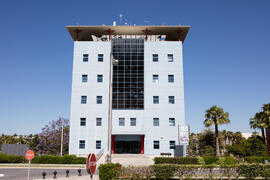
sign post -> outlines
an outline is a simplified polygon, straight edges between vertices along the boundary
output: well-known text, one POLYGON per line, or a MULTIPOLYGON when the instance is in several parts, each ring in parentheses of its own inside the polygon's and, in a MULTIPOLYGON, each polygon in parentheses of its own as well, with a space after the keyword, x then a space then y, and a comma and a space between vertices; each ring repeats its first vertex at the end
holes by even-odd
POLYGON ((29 161, 28 166, 28 180, 30 179, 30 169, 31 161, 34 157, 34 152, 32 150, 28 150, 26 153, 25 158, 29 161))
POLYGON ((90 173, 90 179, 94 178, 93 177, 94 172, 95 174, 96 166, 96 159, 95 154, 89 154, 86 161, 86 169, 88 173, 89 175, 90 173))

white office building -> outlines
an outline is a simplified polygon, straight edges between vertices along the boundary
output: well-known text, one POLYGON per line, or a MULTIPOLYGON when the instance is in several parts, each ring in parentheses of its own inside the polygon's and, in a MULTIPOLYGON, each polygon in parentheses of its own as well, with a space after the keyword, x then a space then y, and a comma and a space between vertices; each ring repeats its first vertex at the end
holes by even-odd
POLYGON ((162 153, 170 153, 173 155, 183 155, 184 146, 180 144, 180 127, 185 126, 183 67, 182 44, 189 30, 189 26, 66 26, 74 42, 71 108, 70 123, 70 133, 69 154, 82 155, 86 155, 89 153, 97 153, 102 150, 106 153, 111 149, 111 154, 132 153, 151 155, 159 155, 162 153), (111 136, 110 138, 110 125, 111 123, 111 136), (111 139, 111 144, 107 140, 111 139))

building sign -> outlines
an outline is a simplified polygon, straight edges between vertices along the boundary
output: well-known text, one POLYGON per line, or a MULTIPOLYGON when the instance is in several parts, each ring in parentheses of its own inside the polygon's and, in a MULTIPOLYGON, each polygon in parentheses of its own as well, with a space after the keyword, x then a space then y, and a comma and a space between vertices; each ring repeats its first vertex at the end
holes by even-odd
POLYGON ((180 145, 188 145, 189 143, 189 127, 187 126, 179 126, 179 135, 180 145))

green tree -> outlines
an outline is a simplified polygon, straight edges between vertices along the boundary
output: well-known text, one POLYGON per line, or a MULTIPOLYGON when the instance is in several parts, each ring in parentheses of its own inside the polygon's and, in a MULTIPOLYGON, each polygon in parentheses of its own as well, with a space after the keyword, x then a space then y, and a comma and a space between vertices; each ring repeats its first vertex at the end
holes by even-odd
POLYGON ((264 104, 263 107, 263 121, 265 125, 264 127, 266 128, 266 134, 267 148, 268 156, 270 156, 270 103, 266 104, 264 104))
POLYGON ((251 129, 257 129, 257 128, 261 130, 262 136, 262 137, 265 143, 266 138, 265 140, 265 130, 264 130, 266 126, 265 121, 264 123, 264 119, 265 113, 263 112, 257 112, 253 118, 250 118, 249 124, 251 129))
POLYGON ((219 139, 218 125, 225 124, 231 123, 230 122, 229 117, 229 113, 223 111, 223 108, 219 107, 218 107, 215 105, 210 108, 211 109, 206 110, 204 123, 205 127, 209 127, 213 125, 214 125, 215 131, 216 149, 216 155, 219 156, 220 156, 219 139))

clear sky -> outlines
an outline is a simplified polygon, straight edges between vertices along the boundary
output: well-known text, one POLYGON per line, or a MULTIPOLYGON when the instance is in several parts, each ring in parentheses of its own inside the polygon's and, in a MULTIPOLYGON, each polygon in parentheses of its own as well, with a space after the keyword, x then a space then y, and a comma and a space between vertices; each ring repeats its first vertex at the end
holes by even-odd
POLYGON ((73 42, 65 26, 70 25, 111 25, 114 20, 119 21, 119 14, 123 14, 123 20, 132 25, 192 25, 184 44, 183 52, 184 62, 184 70, 186 121, 190 124, 192 132, 198 132, 202 130, 205 110, 215 104, 224 108, 230 115, 231 124, 222 126, 227 130, 249 132, 249 120, 260 108, 264 103, 270 103, 270 80, 269 76, 270 64, 270 0, 188 0, 142 0, 116 0, 100 1, 84 0, 23 0, 1 0, 0 5, 0 134, 19 134, 38 133, 44 125, 60 116, 69 118, 70 107, 73 51, 73 42))

